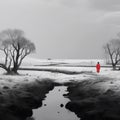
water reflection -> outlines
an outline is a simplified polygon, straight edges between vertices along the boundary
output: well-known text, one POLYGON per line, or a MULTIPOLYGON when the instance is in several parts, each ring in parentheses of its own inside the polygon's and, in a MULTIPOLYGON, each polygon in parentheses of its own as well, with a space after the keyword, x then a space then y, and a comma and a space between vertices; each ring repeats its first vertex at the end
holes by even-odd
POLYGON ((63 86, 58 86, 56 87, 51 91, 47 94, 45 100, 43 102, 42 107, 41 107, 38 109, 33 110, 33 118, 35 118, 35 120, 41 120, 39 119, 44 120, 80 120, 80 118, 76 118, 78 117, 72 112, 71 112, 65 108, 65 105, 70 101, 69 99, 64 97, 63 94, 67 94, 67 87, 63 86))

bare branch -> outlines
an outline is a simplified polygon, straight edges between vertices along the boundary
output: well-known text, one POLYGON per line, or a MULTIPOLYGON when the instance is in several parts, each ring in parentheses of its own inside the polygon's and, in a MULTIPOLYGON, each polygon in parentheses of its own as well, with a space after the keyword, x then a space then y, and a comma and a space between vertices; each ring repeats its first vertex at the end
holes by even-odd
POLYGON ((116 39, 109 41, 104 48, 105 49, 105 53, 109 55, 113 68, 113 70, 120 61, 120 40, 116 39))
POLYGON ((22 62, 25 57, 34 51, 35 51, 35 47, 34 43, 30 42, 29 40, 24 37, 24 32, 20 30, 16 29, 13 30, 9 29, 7 30, 6 30, 0 33, 1 37, 0 35, 0 39, 2 40, 2 45, 1 43, 0 50, 2 50, 4 52, 5 56, 5 64, 0 66, 4 67, 12 70, 15 72, 17 72, 17 71, 22 62), (11 68, 12 66, 12 69, 11 68))

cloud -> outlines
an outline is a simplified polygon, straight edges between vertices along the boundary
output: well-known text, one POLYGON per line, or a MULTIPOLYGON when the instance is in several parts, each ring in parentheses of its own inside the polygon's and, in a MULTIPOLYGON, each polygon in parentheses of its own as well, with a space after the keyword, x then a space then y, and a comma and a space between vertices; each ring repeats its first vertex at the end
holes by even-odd
POLYGON ((87 5, 85 4, 89 2, 86 0, 40 0, 43 2, 49 5, 54 6, 61 6, 73 8, 80 7, 78 8, 83 8, 87 5))
POLYGON ((61 4, 62 4, 69 7, 75 7, 80 6, 84 4, 86 0, 59 0, 61 4))
POLYGON ((120 0, 90 0, 90 3, 94 9, 96 9, 106 11, 120 11, 120 0))
POLYGON ((92 10, 93 11, 98 11, 100 13, 99 16, 98 16, 96 21, 99 23, 97 24, 102 23, 104 25, 109 25, 116 26, 114 27, 120 26, 120 0, 88 0, 89 2, 90 7, 92 10))
POLYGON ((119 26, 120 26, 120 12, 111 12, 104 14, 100 19, 99 17, 99 22, 104 22, 102 23, 112 25, 119 26))

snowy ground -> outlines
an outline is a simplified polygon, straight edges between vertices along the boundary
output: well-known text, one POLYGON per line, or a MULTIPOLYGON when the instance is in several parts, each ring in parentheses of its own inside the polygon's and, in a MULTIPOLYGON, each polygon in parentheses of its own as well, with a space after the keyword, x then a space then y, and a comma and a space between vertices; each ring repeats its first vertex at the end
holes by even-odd
POLYGON ((36 80, 43 80, 47 78, 48 79, 50 79, 56 82, 60 82, 60 83, 72 81, 79 81, 92 79, 97 80, 102 77, 105 79, 106 77, 106 80, 104 84, 102 82, 100 86, 103 88, 108 88, 109 84, 110 81, 113 80, 114 84, 117 84, 117 86, 120 86, 120 71, 113 71, 112 68, 109 68, 101 67, 101 71, 100 73, 96 73, 96 68, 94 67, 77 67, 75 66, 79 64, 84 65, 91 65, 91 62, 95 67, 96 62, 99 61, 102 65, 106 65, 105 64, 104 60, 41 60, 31 59, 30 58, 29 63, 24 63, 24 66, 21 67, 46 69, 60 70, 63 71, 84 72, 80 74, 67 74, 56 72, 38 71, 37 71, 19 70, 20 76, 15 76, 5 75, 2 73, 6 72, 2 70, 4 69, 0 69, 0 84, 1 88, 4 86, 9 86, 9 88, 10 88, 17 84, 21 83, 25 83, 32 82, 36 80), (62 65, 63 66, 59 66, 59 63, 65 63, 73 66, 71 68, 69 65, 69 67, 62 65), (35 66, 33 65, 37 65, 39 64, 48 65, 46 66, 35 66), (50 63, 52 63, 53 65, 49 66, 50 63), (58 64, 54 66, 54 64, 58 64))

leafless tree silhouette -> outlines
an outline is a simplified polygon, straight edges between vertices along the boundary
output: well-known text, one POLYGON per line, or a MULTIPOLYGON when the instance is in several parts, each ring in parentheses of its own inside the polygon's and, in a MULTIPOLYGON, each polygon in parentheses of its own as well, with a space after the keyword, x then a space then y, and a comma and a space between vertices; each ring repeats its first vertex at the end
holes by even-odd
POLYGON ((106 54, 108 55, 111 61, 111 63, 113 67, 113 69, 116 69, 116 65, 120 62, 120 39, 119 38, 117 39, 113 39, 111 40, 107 43, 106 44, 104 47, 105 53, 106 54))
POLYGON ((0 63, 0 67, 1 67, 6 70, 8 74, 18 74, 18 69, 20 66, 24 58, 31 53, 35 51, 35 47, 34 43, 33 43, 24 36, 24 32, 18 29, 7 29, 9 30, 5 30, 0 33, 0 42, 1 40, 0 50, 4 52, 5 57, 5 61, 4 63, 0 63))

